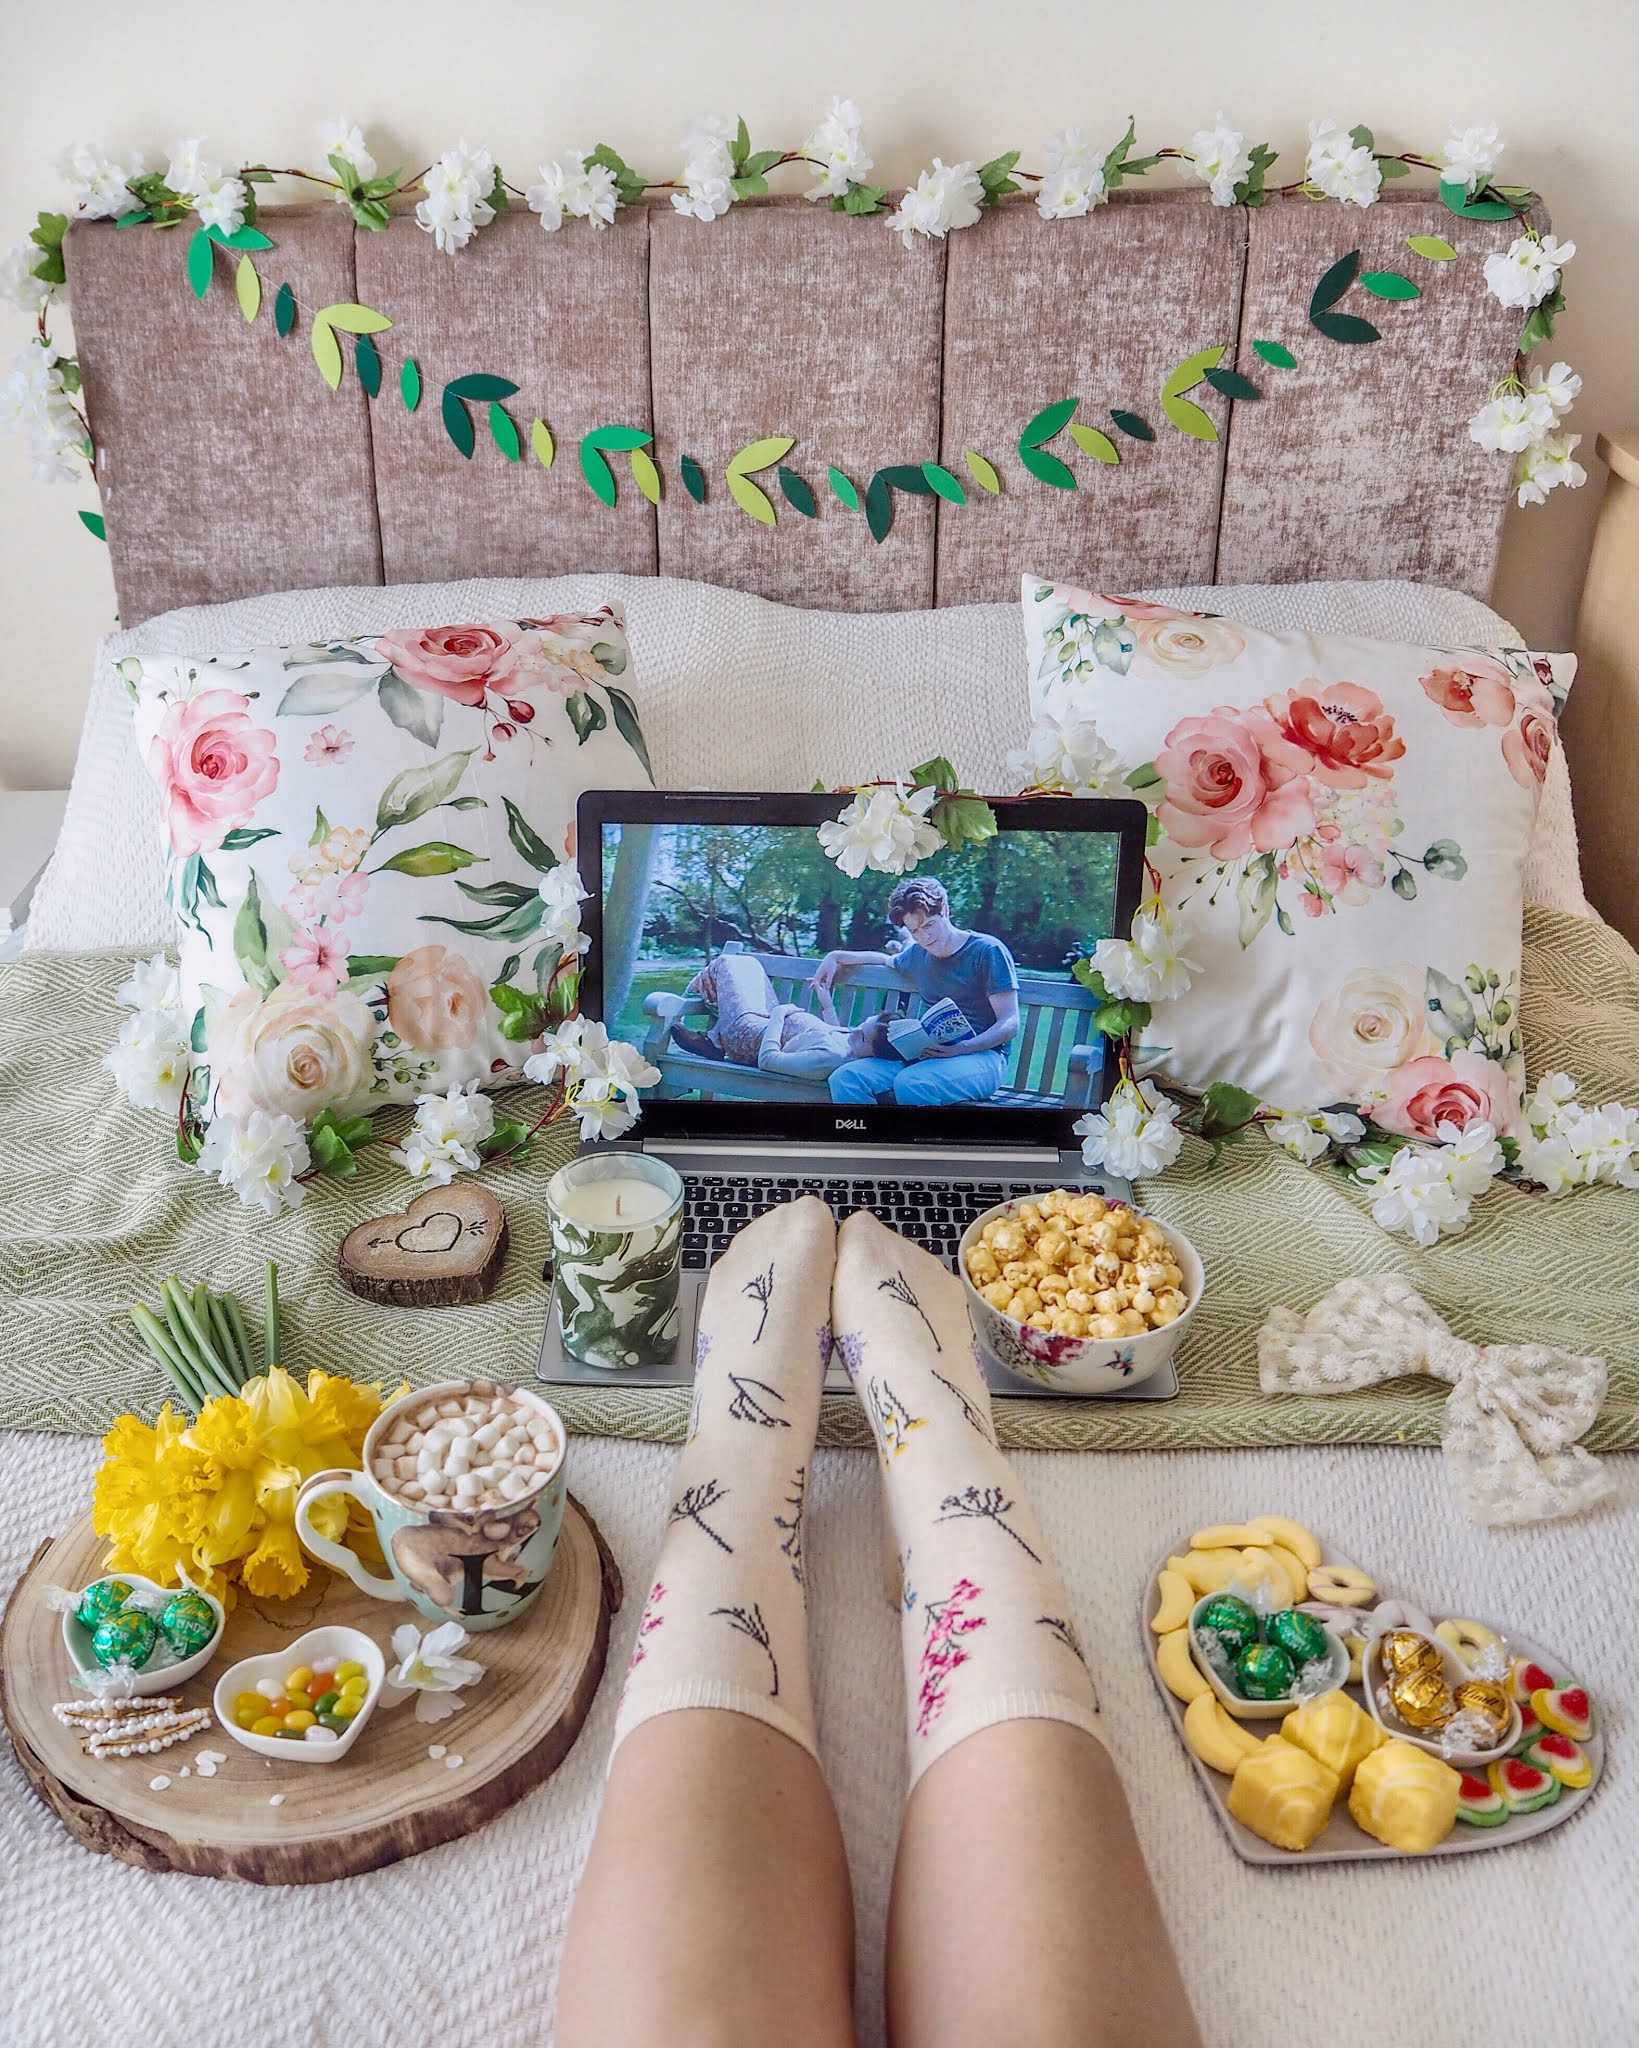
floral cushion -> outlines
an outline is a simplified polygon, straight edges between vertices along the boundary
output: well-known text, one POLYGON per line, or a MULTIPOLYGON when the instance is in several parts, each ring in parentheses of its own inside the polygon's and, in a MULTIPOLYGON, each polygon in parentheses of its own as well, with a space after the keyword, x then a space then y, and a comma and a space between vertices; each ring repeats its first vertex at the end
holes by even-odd
POLYGON ((126 659, 120 670, 135 699, 136 743, 159 788, 193 1064, 186 1105, 191 1121, 261 1110, 309 1122, 323 1108, 349 1115, 461 1085, 515 1079, 537 1036, 573 997, 574 893, 546 879, 563 862, 572 876, 577 797, 588 787, 642 787, 652 778, 630 681, 623 613, 608 604, 586 614, 449 626, 201 659, 126 659))
POLYGON ((1487 1117, 1506 1133, 1514 1128, 1524 1068, 1518 1021, 1523 868, 1560 708, 1575 671, 1574 659, 1507 648, 1434 648, 1255 628, 1221 617, 1087 592, 1026 575, 1022 583, 1032 711, 1063 729, 1090 722, 1119 764, 1115 773, 1154 806, 1151 858, 1175 932, 1196 971, 1188 992, 1158 1008, 1147 1038, 1165 1049, 1164 1072, 1189 1089, 1223 1078, 1285 1108, 1364 1103, 1385 1127, 1427 1138, 1439 1122, 1487 1117))

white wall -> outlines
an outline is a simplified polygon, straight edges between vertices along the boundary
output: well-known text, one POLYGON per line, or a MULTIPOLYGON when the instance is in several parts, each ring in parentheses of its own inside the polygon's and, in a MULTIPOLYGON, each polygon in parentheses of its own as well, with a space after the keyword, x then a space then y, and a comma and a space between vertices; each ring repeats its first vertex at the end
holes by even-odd
MULTIPOLYGON (((1372 125, 1382 146, 1437 148, 1450 118, 1497 120, 1508 142, 1505 175, 1544 191, 1560 235, 1578 243, 1557 345, 1586 380, 1574 420, 1592 476, 1585 491, 1509 517, 1497 602, 1538 646, 1568 646, 1602 471, 1592 458, 1594 431, 1639 421, 1639 113, 1639 7, 1631 0, 1494 0, 1482 11, 1413 0, 1269 0, 1238 12, 1214 0, 1010 0, 696 0, 590 7, 497 0, 464 9, 425 0, 347 9, 329 0, 285 0, 244 28, 230 10, 194 10, 158 27, 121 0, 83 0, 70 10, 12 2, 0 24, 0 74, 9 86, 0 141, 0 244, 8 245, 63 194, 48 165, 69 139, 147 150, 150 167, 174 135, 204 129, 221 158, 316 164, 316 125, 337 112, 362 122, 382 164, 420 164, 460 134, 489 145, 517 184, 544 153, 603 138, 653 176, 674 171, 680 123, 693 112, 744 112, 757 145, 800 141, 828 93, 843 90, 861 102, 882 181, 903 182, 935 154, 984 157, 1016 144, 1039 166, 1042 137, 1069 122, 1112 137, 1131 110, 1143 145, 1184 139, 1221 104, 1250 136, 1282 147, 1279 179, 1299 175, 1306 120, 1324 113, 1372 125)), ((71 768, 95 639, 114 617, 106 554, 73 516, 93 490, 34 484, 20 443, 0 438, 0 787, 60 786, 71 768)), ((22 317, 0 312, 6 354, 26 338, 22 317)))

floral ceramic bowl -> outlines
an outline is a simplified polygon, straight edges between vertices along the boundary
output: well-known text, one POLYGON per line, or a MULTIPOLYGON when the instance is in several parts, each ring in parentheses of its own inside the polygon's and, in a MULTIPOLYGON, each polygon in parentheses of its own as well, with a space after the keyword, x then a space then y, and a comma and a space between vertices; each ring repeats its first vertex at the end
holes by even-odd
POLYGON ((1152 1378, 1173 1356, 1197 1308, 1204 1289, 1204 1267, 1194 1248, 1176 1229, 1157 1218, 1148 1218, 1164 1231, 1182 1275, 1186 1306, 1172 1323, 1140 1335, 1116 1339, 1071 1337, 1034 1329, 987 1303, 967 1275, 967 1252, 979 1242, 985 1224, 1016 1214, 1018 1203, 1005 1203, 985 1211, 971 1223, 960 1242, 958 1266, 973 1323, 981 1341, 1012 1374, 1069 1395, 1100 1395, 1123 1392, 1152 1378))
MULTIPOLYGON (((114 1579, 147 1596, 144 1605, 152 1611, 180 1590, 199 1592, 216 1615, 216 1628, 208 1644, 187 1658, 166 1660, 163 1651, 133 1674, 131 1690, 134 1697, 152 1697, 170 1693, 209 1664, 220 1644, 226 1614, 221 1602, 198 1587, 183 1572, 181 1589, 160 1587, 153 1580, 132 1572, 102 1575, 91 1585, 114 1579)), ((62 1631, 66 1649, 79 1675, 88 1678, 100 1670, 92 1648, 92 1634, 71 1611, 63 1612, 62 1631)))

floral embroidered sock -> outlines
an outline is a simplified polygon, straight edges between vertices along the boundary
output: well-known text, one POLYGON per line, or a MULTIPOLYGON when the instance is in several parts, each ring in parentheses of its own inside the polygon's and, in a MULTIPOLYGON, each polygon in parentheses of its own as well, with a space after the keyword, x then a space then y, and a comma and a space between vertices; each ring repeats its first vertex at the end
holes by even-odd
POLYGON ((829 1315, 836 1224, 828 1207, 811 1197, 783 1205, 744 1228, 713 1267, 701 1309, 689 1434, 678 1461, 672 1505, 617 1716, 614 1745, 651 1716, 681 1709, 713 1706, 738 1711, 775 1727, 818 1756, 808 1678, 803 1532, 806 1491, 830 1341, 829 1315))
POLYGON ((1069 1722, 1102 1739, 1097 1701, 1056 1568, 1047 1556, 1039 1525, 995 1439, 988 1396, 960 1283, 943 1265, 863 1212, 849 1216, 839 1232, 832 1311, 837 1347, 872 1427, 882 1465, 885 1515, 899 1567, 911 1785, 935 1759, 971 1733, 1010 1719, 1042 1718, 1069 1722))

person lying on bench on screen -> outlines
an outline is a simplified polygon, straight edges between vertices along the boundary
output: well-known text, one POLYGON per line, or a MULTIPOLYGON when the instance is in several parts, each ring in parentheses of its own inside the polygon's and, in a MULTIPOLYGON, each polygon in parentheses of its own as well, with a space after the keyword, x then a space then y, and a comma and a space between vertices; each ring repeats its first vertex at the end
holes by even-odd
POLYGON ((841 1063, 889 1055, 887 1016, 876 1013, 851 1029, 840 1024, 829 987, 815 989, 821 1016, 779 1000, 762 963, 750 955, 724 953, 710 960, 689 983, 687 992, 713 1005, 718 1015, 708 1031, 699 1032, 674 1022, 671 1037, 683 1050, 698 1057, 747 1066, 793 1078, 823 1083, 841 1063))
POLYGON ((911 877, 897 884, 888 902, 888 920, 912 942, 895 954, 879 951, 833 951, 823 957, 812 978, 817 992, 828 993, 843 967, 892 965, 911 979, 926 1005, 948 998, 956 1004, 974 1033, 954 1046, 929 1044, 909 1066, 897 1057, 852 1058, 831 1072, 828 1085, 832 1102, 857 1104, 887 1100, 907 1106, 935 1106, 988 1099, 1002 1089, 1006 1067, 1005 1049, 1020 1031, 1017 969, 1008 947, 993 935, 959 928, 951 918, 947 890, 933 877, 911 877))

